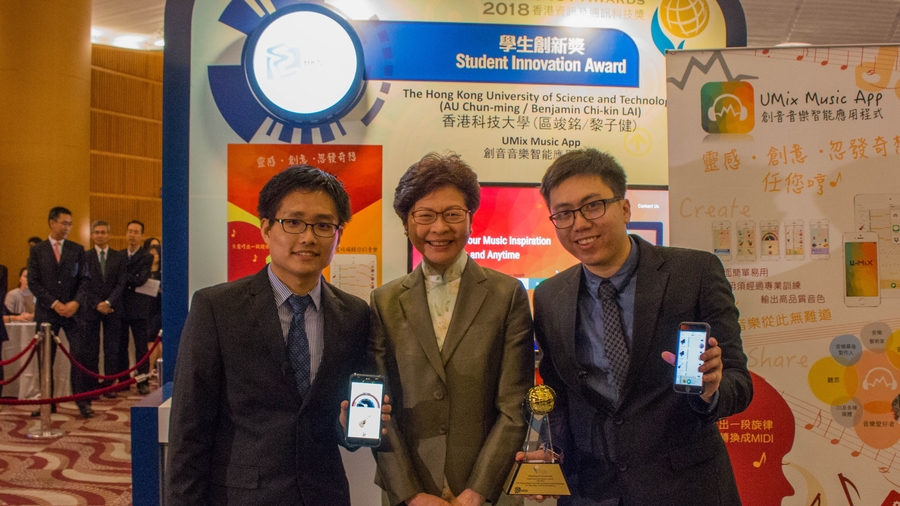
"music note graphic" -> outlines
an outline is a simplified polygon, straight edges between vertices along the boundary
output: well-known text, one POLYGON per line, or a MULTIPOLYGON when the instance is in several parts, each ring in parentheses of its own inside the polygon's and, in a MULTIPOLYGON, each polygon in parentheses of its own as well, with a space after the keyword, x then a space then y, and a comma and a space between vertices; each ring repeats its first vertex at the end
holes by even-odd
POLYGON ((881 473, 884 474, 889 473, 891 469, 895 456, 896 458, 896 453, 894 453, 891 457, 891 459, 887 466, 883 466, 878 468, 881 473))
POLYGON ((253 263, 257 262, 258 257, 255 253, 252 260, 253 263))
POLYGON ((804 426, 805 430, 810 430, 815 427, 816 427, 821 424, 822 420, 822 413, 820 408, 819 411, 816 417, 813 422, 815 423, 809 423, 804 426))
POLYGON ((827 52, 826 56, 821 63, 822 66, 827 66, 828 62, 829 64, 830 54, 830 49, 831 48, 827 49, 827 52))
MULTIPOLYGON (((859 450, 855 450, 851 452, 851 457, 858 457, 861 453, 864 446, 864 444, 861 444, 859 450)), ((876 461, 877 459, 877 453, 876 455, 876 461)))
POLYGON ((236 235, 236 229, 233 229, 231 235, 231 237, 235 237, 236 235))
POLYGON ((753 465, 755 468, 759 468, 765 463, 766 459, 766 454, 764 451, 759 461, 755 461, 754 460, 753 465))
MULTIPOLYGON (((833 438, 830 440, 831 444, 836 445, 842 440, 846 427, 842 429, 840 434, 837 438, 833 438)), ((827 428, 826 430, 826 435, 827 433, 827 428)), ((829 422, 829 426, 830 428, 830 424, 829 422)))

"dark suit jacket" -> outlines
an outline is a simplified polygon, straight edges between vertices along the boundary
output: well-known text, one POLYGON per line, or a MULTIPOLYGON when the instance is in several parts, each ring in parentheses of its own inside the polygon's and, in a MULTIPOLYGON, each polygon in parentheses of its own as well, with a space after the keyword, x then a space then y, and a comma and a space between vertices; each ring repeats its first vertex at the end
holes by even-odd
MULTIPOLYGON (((1 294, 0 301, 4 300, 8 289, 8 273, 6 265, 0 265, 0 296, 1 294)), ((0 339, 0 343, 7 341, 9 338, 2 320, 0 317, 0 339)), ((5 315, 8 313, 4 304, 0 302, 0 316, 5 315)), ((2 390, 2 386, 0 386, 0 390, 2 390)), ((2 369, 1 365, 0 369, 2 369)))
POLYGON ((168 505, 350 505, 349 489, 338 446, 342 439, 337 421, 340 403, 348 394, 349 375, 362 369, 369 326, 369 311, 365 302, 322 281, 322 306, 324 310, 324 350, 321 365, 306 397, 301 399, 291 367, 266 267, 255 275, 196 292, 181 338, 174 380, 166 492, 168 505))
POLYGON ((495 502, 525 438, 526 423, 520 406, 534 379, 533 326, 526 290, 518 280, 479 265, 469 258, 460 281, 458 296, 443 347, 438 348, 428 305, 422 267, 377 289, 372 294, 373 336, 376 370, 385 376, 394 409, 385 440, 377 453, 378 473, 376 482, 387 491, 391 504, 397 504, 420 492, 440 496, 445 476, 452 492, 457 496, 468 487, 495 502))
POLYGON ((145 248, 141 247, 129 259, 127 249, 121 251, 126 260, 126 283, 123 295, 124 311, 121 317, 131 320, 148 319, 154 302, 153 297, 135 292, 135 288, 139 287, 146 283, 150 276, 153 261, 153 257, 145 248))
POLYGON ((36 298, 34 321, 38 324, 42 323, 61 324, 64 319, 50 307, 56 299, 64 304, 74 300, 82 301, 89 273, 84 264, 84 248, 79 244, 67 239, 63 244, 60 260, 58 264, 50 240, 42 241, 31 248, 28 263, 28 280, 29 288, 36 298))
POLYGON ((114 311, 111 315, 119 315, 124 312, 123 297, 126 280, 126 267, 127 255, 121 251, 107 249, 106 272, 105 278, 101 272, 99 258, 96 248, 91 247, 85 254, 85 262, 87 270, 91 273, 89 281, 85 285, 84 294, 80 304, 85 308, 82 314, 85 319, 97 319, 102 315, 96 311, 97 304, 108 300, 114 311))
POLYGON ((564 453, 563 469, 573 495, 559 500, 559 504, 603 504, 604 500, 621 498, 624 505, 740 505, 740 501, 729 458, 715 421, 746 409, 752 399, 752 385, 741 343, 738 315, 731 289, 720 260, 710 253, 684 249, 657 247, 635 236, 639 251, 631 360, 622 399, 617 409, 583 382, 582 368, 575 354, 577 299, 583 274, 581 263, 543 282, 534 293, 536 336, 544 355, 539 368, 546 383, 558 393, 557 407, 551 415, 554 443, 564 453), (708 322, 723 354, 724 369, 715 409, 706 415, 696 411, 691 404, 704 405, 702 400, 673 392, 674 369, 660 357, 662 351, 676 351, 678 323, 685 321, 708 322))

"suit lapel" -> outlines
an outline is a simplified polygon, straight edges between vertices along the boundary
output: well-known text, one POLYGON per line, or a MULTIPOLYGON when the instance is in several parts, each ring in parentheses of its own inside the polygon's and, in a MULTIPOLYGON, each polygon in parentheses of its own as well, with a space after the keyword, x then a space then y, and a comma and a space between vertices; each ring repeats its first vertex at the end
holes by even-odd
MULTIPOLYGON (((339 369, 339 362, 347 357, 342 351, 344 342, 341 336, 347 335, 348 331, 345 327, 344 323, 346 319, 341 316, 345 314, 342 303, 337 297, 326 282, 322 279, 321 300, 320 310, 324 311, 323 350, 321 361, 318 367, 316 377, 310 386, 309 392, 304 400, 315 398, 321 389, 325 372, 339 369)), ((309 402, 304 402, 303 409, 307 407, 309 402)))
POLYGON ((421 265, 404 279, 402 286, 407 289, 398 297, 403 314, 406 318, 406 330, 413 334, 413 339, 419 342, 428 360, 441 379, 446 383, 446 377, 440 350, 438 348, 428 305, 422 267, 421 265))
POLYGON ((657 337, 656 329, 669 274, 660 270, 664 260, 650 243, 636 237, 640 255, 636 274, 636 285, 634 305, 634 315, 631 358, 624 396, 635 382, 635 378, 639 375, 642 368, 647 361, 655 358, 648 357, 649 350, 655 349, 655 341, 657 337))
POLYGON ((250 295, 249 300, 251 312, 255 317, 263 347, 271 357, 274 364, 280 364, 282 371, 282 379, 299 405, 302 401, 296 383, 295 377, 288 370, 289 363, 286 346, 279 318, 272 286, 268 278, 268 266, 255 275, 250 285, 250 295))
POLYGON ((460 280, 460 285, 451 320, 441 351, 442 365, 446 365, 455 350, 459 345, 481 308, 486 298, 488 291, 483 285, 486 277, 482 268, 470 258, 467 263, 460 280))
MULTIPOLYGON (((557 371, 568 378, 567 384, 576 385, 580 382, 576 375, 582 368, 576 358, 576 347, 575 343, 578 300, 581 282, 582 270, 581 264, 577 264, 565 275, 566 286, 554 299, 553 313, 556 324, 558 334, 561 338, 563 353, 564 363, 558 364, 557 371)), ((559 360, 555 356, 554 361, 559 360)))

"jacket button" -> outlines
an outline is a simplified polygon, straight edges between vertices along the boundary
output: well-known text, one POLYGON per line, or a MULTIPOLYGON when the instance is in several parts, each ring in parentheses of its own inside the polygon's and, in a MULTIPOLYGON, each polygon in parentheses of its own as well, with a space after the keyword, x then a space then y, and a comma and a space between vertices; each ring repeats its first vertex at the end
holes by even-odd
POLYGON ((433 395, 436 400, 441 400, 444 398, 444 394, 443 390, 436 390, 433 395))
POLYGON ((621 417, 618 416, 614 418, 614 421, 615 425, 622 425, 624 421, 621 417))
POLYGON ((626 471, 628 467, 627 464, 623 463, 619 463, 618 466, 618 468, 620 472, 624 472, 626 471))
POLYGON ((446 426, 442 426, 439 428, 439 432, 442 436, 443 435, 447 434, 448 431, 446 426))

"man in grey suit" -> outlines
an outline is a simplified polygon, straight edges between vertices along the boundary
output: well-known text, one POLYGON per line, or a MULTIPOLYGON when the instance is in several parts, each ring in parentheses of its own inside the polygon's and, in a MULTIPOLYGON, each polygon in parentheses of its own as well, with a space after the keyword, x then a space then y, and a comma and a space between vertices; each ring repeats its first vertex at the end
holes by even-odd
POLYGON ((654 246, 637 236, 628 236, 626 226, 630 220, 630 203, 625 198, 626 174, 612 156, 592 149, 570 152, 553 162, 540 185, 561 243, 581 263, 543 282, 536 290, 534 300, 536 336, 544 355, 539 367, 544 381, 557 392, 557 407, 551 415, 554 449, 563 454, 562 467, 573 495, 559 499, 559 505, 739 505, 740 501, 729 458, 715 421, 746 409, 752 398, 752 385, 743 351, 735 301, 720 260, 708 252, 654 246), (707 322, 712 329, 706 352, 701 356, 704 392, 698 396, 673 392, 673 365, 679 324, 684 321, 707 322))
POLYGON ((174 378, 166 493, 168 505, 350 505, 349 488, 338 447, 343 440, 337 419, 351 373, 362 370, 369 330, 369 311, 365 302, 325 282, 321 273, 330 262, 352 213, 348 195, 336 177, 309 166, 293 166, 273 177, 260 192, 258 209, 262 235, 270 249, 271 263, 253 276, 197 291, 182 334, 174 378))

